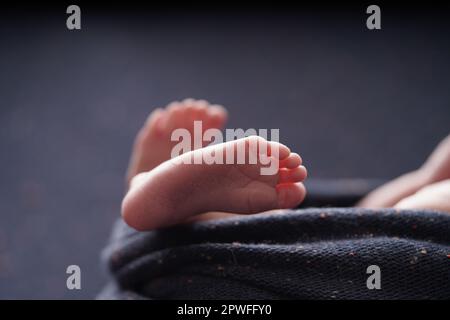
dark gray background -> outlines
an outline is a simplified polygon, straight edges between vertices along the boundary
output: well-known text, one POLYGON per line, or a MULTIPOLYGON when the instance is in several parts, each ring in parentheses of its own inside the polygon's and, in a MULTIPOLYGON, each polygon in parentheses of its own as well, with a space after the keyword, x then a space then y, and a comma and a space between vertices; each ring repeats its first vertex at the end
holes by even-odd
POLYGON ((99 252, 106 242, 113 221, 118 217, 123 188, 123 177, 134 135, 152 109, 186 97, 204 98, 225 105, 230 111, 229 128, 281 128, 281 140, 303 156, 311 178, 359 177, 390 178, 417 167, 440 139, 449 133, 450 114, 449 97, 450 52, 448 12, 437 7, 435 12, 382 11, 382 30, 373 32, 365 28, 365 7, 361 6, 348 13, 319 9, 288 12, 159 12, 91 12, 82 9, 82 31, 70 32, 65 27, 65 6, 48 13, 40 11, 23 14, 18 10, 0 15, 0 178, 0 298, 93 298, 106 280, 99 262, 99 252), (82 291, 67 291, 65 269, 70 264, 79 264, 82 270, 82 291))

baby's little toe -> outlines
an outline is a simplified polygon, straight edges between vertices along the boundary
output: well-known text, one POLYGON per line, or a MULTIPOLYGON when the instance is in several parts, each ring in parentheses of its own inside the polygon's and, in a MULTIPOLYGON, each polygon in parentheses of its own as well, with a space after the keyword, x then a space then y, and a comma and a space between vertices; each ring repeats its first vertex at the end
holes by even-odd
POLYGON ((303 184, 299 182, 300 183, 279 184, 276 188, 278 201, 278 205, 279 209, 283 209, 294 208, 298 206, 304 199, 306 194, 306 190, 303 184))
POLYGON ((148 117, 145 124, 142 128, 139 134, 140 137, 147 137, 151 134, 155 133, 160 132, 163 130, 164 120, 166 116, 166 111, 161 108, 156 108, 158 109, 153 110, 149 116, 148 117))

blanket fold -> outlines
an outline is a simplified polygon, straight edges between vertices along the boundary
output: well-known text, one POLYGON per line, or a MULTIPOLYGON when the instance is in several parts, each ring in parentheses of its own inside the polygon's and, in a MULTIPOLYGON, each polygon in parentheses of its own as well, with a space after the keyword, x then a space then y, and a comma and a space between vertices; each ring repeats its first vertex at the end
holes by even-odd
MULTIPOLYGON (((201 222, 150 232, 135 232, 118 220, 111 241, 103 253, 103 258, 113 279, 98 297, 102 299, 441 299, 450 299, 450 215, 444 213, 424 211, 397 211, 393 209, 371 210, 356 208, 330 208, 326 207, 276 211, 272 213, 201 222), (379 267, 381 289, 368 289, 367 283, 371 273, 366 270, 374 265, 379 267)), ((327 205, 332 202, 330 197, 325 197, 327 205)))

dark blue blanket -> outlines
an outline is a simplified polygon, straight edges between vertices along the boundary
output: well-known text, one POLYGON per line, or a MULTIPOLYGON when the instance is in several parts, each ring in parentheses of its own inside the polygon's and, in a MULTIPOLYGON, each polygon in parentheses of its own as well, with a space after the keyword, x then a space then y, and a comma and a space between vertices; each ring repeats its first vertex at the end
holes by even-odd
POLYGON ((286 210, 268 215, 258 215, 204 222, 157 231, 140 233, 131 230, 119 221, 116 226, 110 243, 103 253, 103 257, 112 275, 112 281, 98 297, 102 298, 207 299, 450 299, 450 214, 422 211, 398 211, 391 209, 373 211, 355 208, 311 208, 309 209, 286 210), (367 282, 372 273, 367 273, 367 268, 372 265, 379 266, 381 289, 368 289, 367 282))

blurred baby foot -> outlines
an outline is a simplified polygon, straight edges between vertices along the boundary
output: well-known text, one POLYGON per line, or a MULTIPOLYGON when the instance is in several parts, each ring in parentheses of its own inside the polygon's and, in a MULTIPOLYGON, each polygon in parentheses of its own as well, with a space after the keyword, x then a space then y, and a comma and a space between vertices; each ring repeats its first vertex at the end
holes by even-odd
POLYGON ((128 184, 133 177, 142 172, 149 171, 170 158, 172 148, 178 143, 171 140, 171 134, 176 129, 182 128, 186 129, 192 134, 194 127, 194 121, 202 121, 202 133, 211 128, 221 129, 225 124, 227 117, 227 112, 224 107, 217 105, 212 105, 204 100, 185 99, 181 102, 174 102, 170 104, 164 109, 158 108, 152 112, 138 134, 135 140, 126 178, 128 184))

